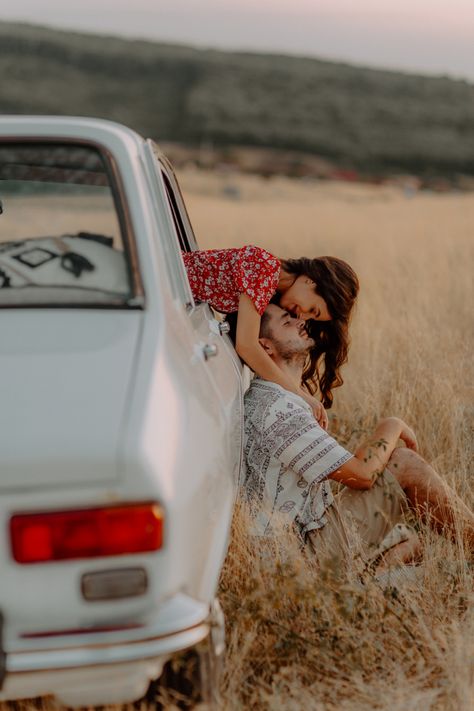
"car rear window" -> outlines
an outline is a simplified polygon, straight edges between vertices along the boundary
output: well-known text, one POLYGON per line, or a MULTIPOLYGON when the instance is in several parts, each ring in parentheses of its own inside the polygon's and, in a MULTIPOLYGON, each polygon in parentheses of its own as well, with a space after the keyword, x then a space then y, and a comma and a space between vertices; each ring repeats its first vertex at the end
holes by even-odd
POLYGON ((83 144, 29 141, 3 143, 0 147, 0 305, 52 305, 125 304, 131 297, 130 271, 119 222, 112 174, 106 157, 95 147, 83 144))

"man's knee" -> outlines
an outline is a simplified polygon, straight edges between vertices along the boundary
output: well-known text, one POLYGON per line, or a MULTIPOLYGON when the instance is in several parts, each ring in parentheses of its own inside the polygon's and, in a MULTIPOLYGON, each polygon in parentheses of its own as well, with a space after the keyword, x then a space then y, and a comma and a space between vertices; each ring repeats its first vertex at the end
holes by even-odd
POLYGON ((403 489, 403 484, 408 476, 411 478, 425 463, 421 456, 415 452, 405 447, 397 447, 392 454, 387 465, 388 469, 399 482, 403 489))

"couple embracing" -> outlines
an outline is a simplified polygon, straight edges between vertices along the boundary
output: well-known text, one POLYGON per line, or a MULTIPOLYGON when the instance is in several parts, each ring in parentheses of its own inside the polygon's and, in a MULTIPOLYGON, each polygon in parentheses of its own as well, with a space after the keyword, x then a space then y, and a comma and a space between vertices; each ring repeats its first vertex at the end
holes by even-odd
POLYGON ((349 319, 359 290, 358 278, 347 262, 330 256, 312 259, 281 260, 259 247, 247 246, 240 249, 213 250, 183 254, 194 298, 207 302, 218 311, 236 315, 235 345, 238 353, 256 375, 245 396, 245 487, 254 517, 254 534, 271 535, 273 519, 283 515, 299 534, 309 552, 320 562, 328 559, 348 563, 358 555, 368 563, 376 561, 381 567, 412 560, 419 555, 420 543, 415 533, 392 538, 396 545, 384 553, 383 542, 410 510, 440 531, 452 536, 460 529, 467 544, 474 547, 474 515, 438 475, 417 453, 416 436, 407 424, 393 416, 380 421, 370 438, 351 454, 328 433, 327 411, 333 403, 332 389, 343 384, 339 369, 347 359, 349 319), (343 488, 334 496, 329 480, 340 482, 343 488), (406 447, 396 446, 401 438, 406 447))

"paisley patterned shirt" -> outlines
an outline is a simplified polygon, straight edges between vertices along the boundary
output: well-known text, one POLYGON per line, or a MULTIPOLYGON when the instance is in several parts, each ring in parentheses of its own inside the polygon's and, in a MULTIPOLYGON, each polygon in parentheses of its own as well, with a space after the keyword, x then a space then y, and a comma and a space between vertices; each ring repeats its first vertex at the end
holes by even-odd
POLYGON ((240 293, 246 293, 254 303, 258 313, 262 315, 277 289, 281 266, 279 260, 264 249, 251 245, 239 248, 198 251, 183 253, 183 258, 194 299, 208 303, 216 310, 227 314, 238 310, 240 293))
POLYGON ((245 394, 244 439, 245 472, 243 484, 245 496, 249 501, 254 518, 254 534, 265 535, 272 532, 272 519, 277 512, 284 513, 293 523, 303 539, 309 531, 323 527, 326 523, 325 512, 333 504, 333 497, 327 477, 353 456, 341 446, 317 423, 308 404, 301 398, 276 384, 256 377, 245 394))

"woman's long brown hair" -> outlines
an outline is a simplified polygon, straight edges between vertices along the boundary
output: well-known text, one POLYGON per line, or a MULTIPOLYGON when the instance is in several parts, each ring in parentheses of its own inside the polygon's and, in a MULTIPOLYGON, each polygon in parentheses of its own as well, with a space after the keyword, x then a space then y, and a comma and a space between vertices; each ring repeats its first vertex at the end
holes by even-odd
POLYGON ((305 258, 282 260, 282 269, 295 276, 305 275, 315 282, 317 292, 326 302, 332 321, 321 321, 309 320, 306 324, 309 335, 315 340, 315 345, 311 350, 308 361, 303 372, 303 384, 313 395, 319 387, 323 405, 328 409, 332 406, 333 400, 332 389, 343 385, 343 380, 339 369, 346 362, 350 343, 349 334, 349 325, 351 314, 359 289, 359 281, 354 271, 345 261, 335 257, 326 257, 310 259, 305 258))

